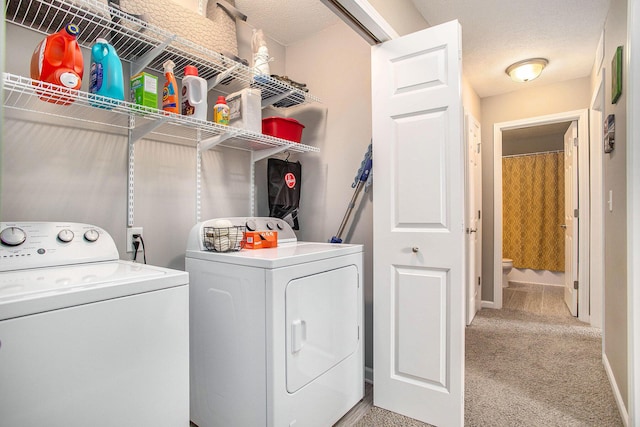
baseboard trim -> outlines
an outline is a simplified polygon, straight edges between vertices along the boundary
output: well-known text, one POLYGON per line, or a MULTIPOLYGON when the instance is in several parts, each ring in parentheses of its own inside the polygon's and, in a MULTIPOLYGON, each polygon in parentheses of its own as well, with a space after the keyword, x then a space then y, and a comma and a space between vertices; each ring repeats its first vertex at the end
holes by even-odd
POLYGON ((615 400, 619 410, 624 426, 627 427, 629 426, 629 416, 628 412, 625 407, 620 391, 614 376, 606 354, 603 352, 602 356, 603 364, 613 392, 615 400))
POLYGON ((526 281, 513 280, 509 280, 510 284, 512 281, 513 283, 524 284, 529 284, 546 286, 550 286, 564 288, 564 284, 557 284, 540 282, 526 281))
POLYGON ((374 380, 373 372, 373 368, 372 368, 365 366, 364 370, 364 374, 365 382, 368 383, 373 384, 373 378, 374 380))
POLYGON ((495 308, 495 302, 493 301, 488 301, 482 300, 481 303, 481 307, 484 308, 491 308, 491 309, 495 308))

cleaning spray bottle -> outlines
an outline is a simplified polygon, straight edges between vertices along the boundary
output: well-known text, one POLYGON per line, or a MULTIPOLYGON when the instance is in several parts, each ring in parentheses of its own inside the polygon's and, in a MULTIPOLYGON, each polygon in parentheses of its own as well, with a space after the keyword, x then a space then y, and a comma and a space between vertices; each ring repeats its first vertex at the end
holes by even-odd
POLYGON ((226 102, 225 96, 219 96, 213 110, 213 121, 218 124, 223 125, 229 125, 230 113, 230 109, 226 102))
POLYGON ((184 70, 184 76, 182 80, 182 115, 188 116, 192 116, 197 119, 206 120, 207 106, 207 84, 204 79, 198 76, 198 71, 196 67, 191 65, 187 65, 184 70))
POLYGON ((163 63, 164 71, 166 80, 164 84, 162 100, 162 109, 165 111, 180 114, 177 87, 177 83, 173 72, 175 65, 174 61, 168 60, 163 63))
MULTIPOLYGON (((103 38, 97 38, 95 43, 92 47, 91 52, 90 85, 89 89, 90 93, 100 95, 115 100, 115 105, 124 100, 124 83, 122 63, 116 52, 115 48, 103 38)), ((99 103, 92 100, 91 104, 103 108, 113 108, 105 105, 103 99, 99 103)))
MULTIPOLYGON (((44 38, 36 47, 31 58, 30 73, 32 79, 61 86, 68 89, 80 89, 84 68, 82 52, 76 38, 79 30, 75 24, 69 24, 61 30, 44 38)), ((75 95, 63 90, 53 88, 57 92, 63 92, 67 94, 62 96, 46 94, 42 91, 37 91, 40 98, 46 101, 63 105, 71 104, 75 99, 75 95)), ((37 86, 43 85, 39 82, 33 83, 37 86)))

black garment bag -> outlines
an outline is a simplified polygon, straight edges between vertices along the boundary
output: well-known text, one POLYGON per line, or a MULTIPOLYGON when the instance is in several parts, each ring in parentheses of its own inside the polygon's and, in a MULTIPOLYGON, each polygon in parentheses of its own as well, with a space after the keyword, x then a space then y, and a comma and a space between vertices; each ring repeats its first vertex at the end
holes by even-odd
POLYGON ((291 162, 274 158, 268 158, 268 178, 269 216, 284 219, 291 224, 294 230, 299 230, 298 212, 301 188, 301 166, 300 162, 291 162))

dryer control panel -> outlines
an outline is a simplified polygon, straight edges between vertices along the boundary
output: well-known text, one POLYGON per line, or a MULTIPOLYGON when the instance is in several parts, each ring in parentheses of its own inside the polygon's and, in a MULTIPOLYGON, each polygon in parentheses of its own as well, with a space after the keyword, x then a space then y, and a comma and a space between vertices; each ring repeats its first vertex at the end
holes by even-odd
POLYGON ((288 223, 282 219, 270 217, 229 217, 227 218, 220 218, 210 219, 199 223, 194 226, 190 233, 187 245, 187 250, 204 250, 203 237, 203 231, 204 227, 216 227, 222 224, 237 227, 243 227, 248 231, 278 231, 278 245, 297 242, 297 237, 294 231, 288 223))
POLYGON ((117 260, 119 256, 115 243, 109 234, 101 228, 93 225, 80 223, 48 222, 0 222, 0 271, 7 271, 93 262, 117 260))

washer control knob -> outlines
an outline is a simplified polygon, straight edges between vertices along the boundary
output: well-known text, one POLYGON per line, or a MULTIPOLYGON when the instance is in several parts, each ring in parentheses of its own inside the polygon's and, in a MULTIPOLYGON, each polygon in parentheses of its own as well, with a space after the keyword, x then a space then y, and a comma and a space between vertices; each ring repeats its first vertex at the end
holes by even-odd
POLYGON ((0 241, 3 245, 12 246, 16 246, 20 245, 25 242, 26 238, 26 233, 21 228, 17 227, 8 227, 0 232, 0 241))
POLYGON ((269 220, 266 224, 267 229, 272 230, 274 229, 274 224, 270 221, 269 220))
POLYGON ((60 241, 64 243, 68 243, 72 241, 74 237, 74 233, 71 230, 67 229, 63 229, 58 233, 57 237, 60 241))
POLYGON ((99 236, 99 234, 97 230, 93 228, 88 230, 84 233, 84 238, 89 242, 94 242, 98 240, 99 236))
POLYGON ((246 223, 246 227, 248 231, 255 231, 257 227, 256 224, 257 223, 253 220, 248 220, 246 223))
POLYGON ((277 228, 278 230, 282 230, 284 229, 283 225, 279 222, 277 224, 277 228))

